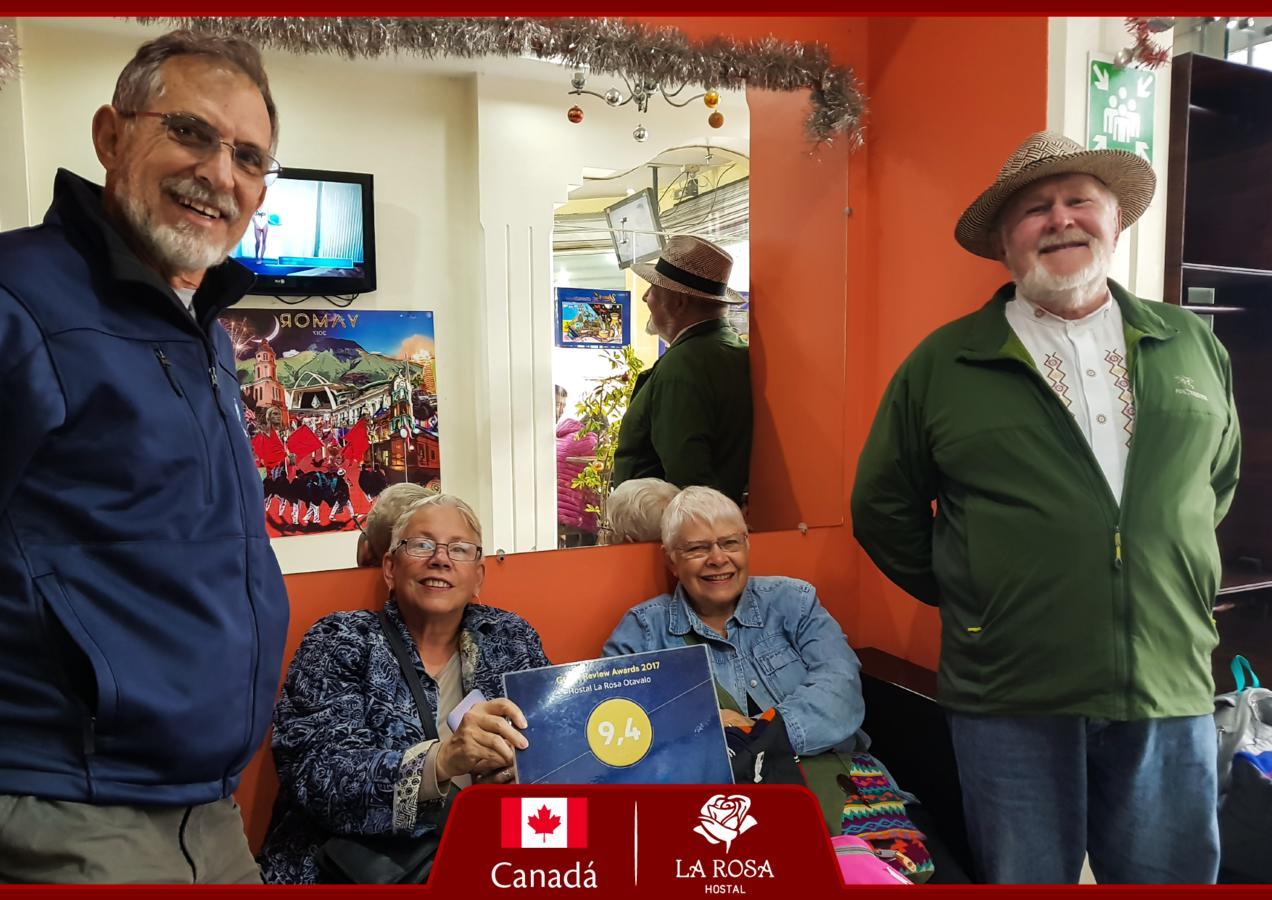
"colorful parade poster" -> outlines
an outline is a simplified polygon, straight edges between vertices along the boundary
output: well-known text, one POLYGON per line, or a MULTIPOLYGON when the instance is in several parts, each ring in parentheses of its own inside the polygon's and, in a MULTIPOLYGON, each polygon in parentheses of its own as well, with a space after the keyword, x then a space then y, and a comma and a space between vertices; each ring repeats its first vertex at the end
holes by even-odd
POLYGON ((262 478, 268 533, 273 537, 328 533, 355 529, 354 515, 362 516, 386 485, 407 481, 440 488, 435 341, 432 312, 277 310, 234 307, 220 318, 233 340, 246 428, 262 478))
POLYGON ((708 655, 703 645, 604 658, 504 674, 504 695, 517 704, 526 716, 528 748, 515 754, 519 784, 582 784, 593 783, 662 784, 732 784, 732 775, 708 655))
POLYGON ((605 290, 574 288, 556 288, 557 322, 556 345, 560 347, 602 349, 621 347, 630 344, 631 321, 630 292, 622 290, 605 290))

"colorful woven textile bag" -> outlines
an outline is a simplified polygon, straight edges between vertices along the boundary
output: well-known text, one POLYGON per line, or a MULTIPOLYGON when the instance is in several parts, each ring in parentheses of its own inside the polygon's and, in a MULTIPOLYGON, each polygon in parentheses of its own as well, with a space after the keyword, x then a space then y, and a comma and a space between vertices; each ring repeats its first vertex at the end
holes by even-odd
POLYGON ((842 834, 861 838, 869 842, 884 860, 915 882, 926 882, 935 873, 932 860, 923 842, 925 836, 917 829, 906 813, 904 801, 897 793, 887 773, 872 755, 862 752, 842 755, 849 760, 849 771, 836 776, 846 798, 843 808, 842 834))

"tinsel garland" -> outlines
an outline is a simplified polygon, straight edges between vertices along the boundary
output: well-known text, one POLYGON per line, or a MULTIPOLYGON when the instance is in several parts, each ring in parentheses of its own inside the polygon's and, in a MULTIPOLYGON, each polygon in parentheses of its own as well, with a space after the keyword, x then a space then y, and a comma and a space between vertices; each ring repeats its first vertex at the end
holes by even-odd
POLYGON ((653 28, 617 19, 491 17, 136 17, 137 21, 249 40, 258 46, 299 53, 373 58, 398 53, 430 58, 448 56, 467 58, 486 56, 518 57, 527 54, 588 68, 595 74, 621 75, 674 87, 687 83, 709 87, 738 89, 745 85, 778 92, 810 88, 812 110, 807 123, 810 138, 822 144, 844 137, 852 147, 861 143, 865 101, 852 69, 832 64, 823 45, 780 41, 773 37, 739 42, 722 36, 705 42, 691 42, 682 32, 670 27, 653 28))
POLYGON ((1125 29, 1136 39, 1132 47, 1120 50, 1114 60, 1115 64, 1121 66, 1137 64, 1149 69, 1155 69, 1168 62, 1171 52, 1156 43, 1152 38, 1152 34, 1168 30, 1174 26, 1175 18, 1157 17, 1125 17, 1125 29))
POLYGON ((19 69, 19 49, 14 31, 7 26, 0 25, 0 89, 2 89, 5 83, 17 77, 19 69))

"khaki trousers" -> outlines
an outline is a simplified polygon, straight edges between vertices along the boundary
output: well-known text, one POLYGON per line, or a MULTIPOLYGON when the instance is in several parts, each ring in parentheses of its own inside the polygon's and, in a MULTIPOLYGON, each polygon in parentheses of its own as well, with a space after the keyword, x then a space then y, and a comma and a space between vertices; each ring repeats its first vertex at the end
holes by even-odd
POLYGON ((102 806, 26 796, 0 795, 0 883, 116 884, 133 883, 170 884, 261 884, 260 873, 247 844, 239 808, 232 798, 196 806, 173 807, 102 806))

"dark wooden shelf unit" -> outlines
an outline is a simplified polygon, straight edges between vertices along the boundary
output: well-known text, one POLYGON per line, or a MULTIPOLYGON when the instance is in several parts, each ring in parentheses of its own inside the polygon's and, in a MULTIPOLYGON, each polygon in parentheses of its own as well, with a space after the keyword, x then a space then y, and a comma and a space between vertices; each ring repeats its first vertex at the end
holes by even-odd
POLYGON ((1217 532, 1224 569, 1216 615, 1221 642, 1213 660, 1218 685, 1232 682, 1227 665, 1234 653, 1243 653, 1262 671, 1272 671, 1272 406, 1267 397, 1272 381, 1272 71, 1186 53, 1173 59, 1166 240, 1165 301, 1183 305, 1207 318, 1231 357, 1235 399, 1244 437, 1241 479, 1231 510, 1217 532), (1213 307, 1188 302, 1188 287, 1213 288, 1213 307))

